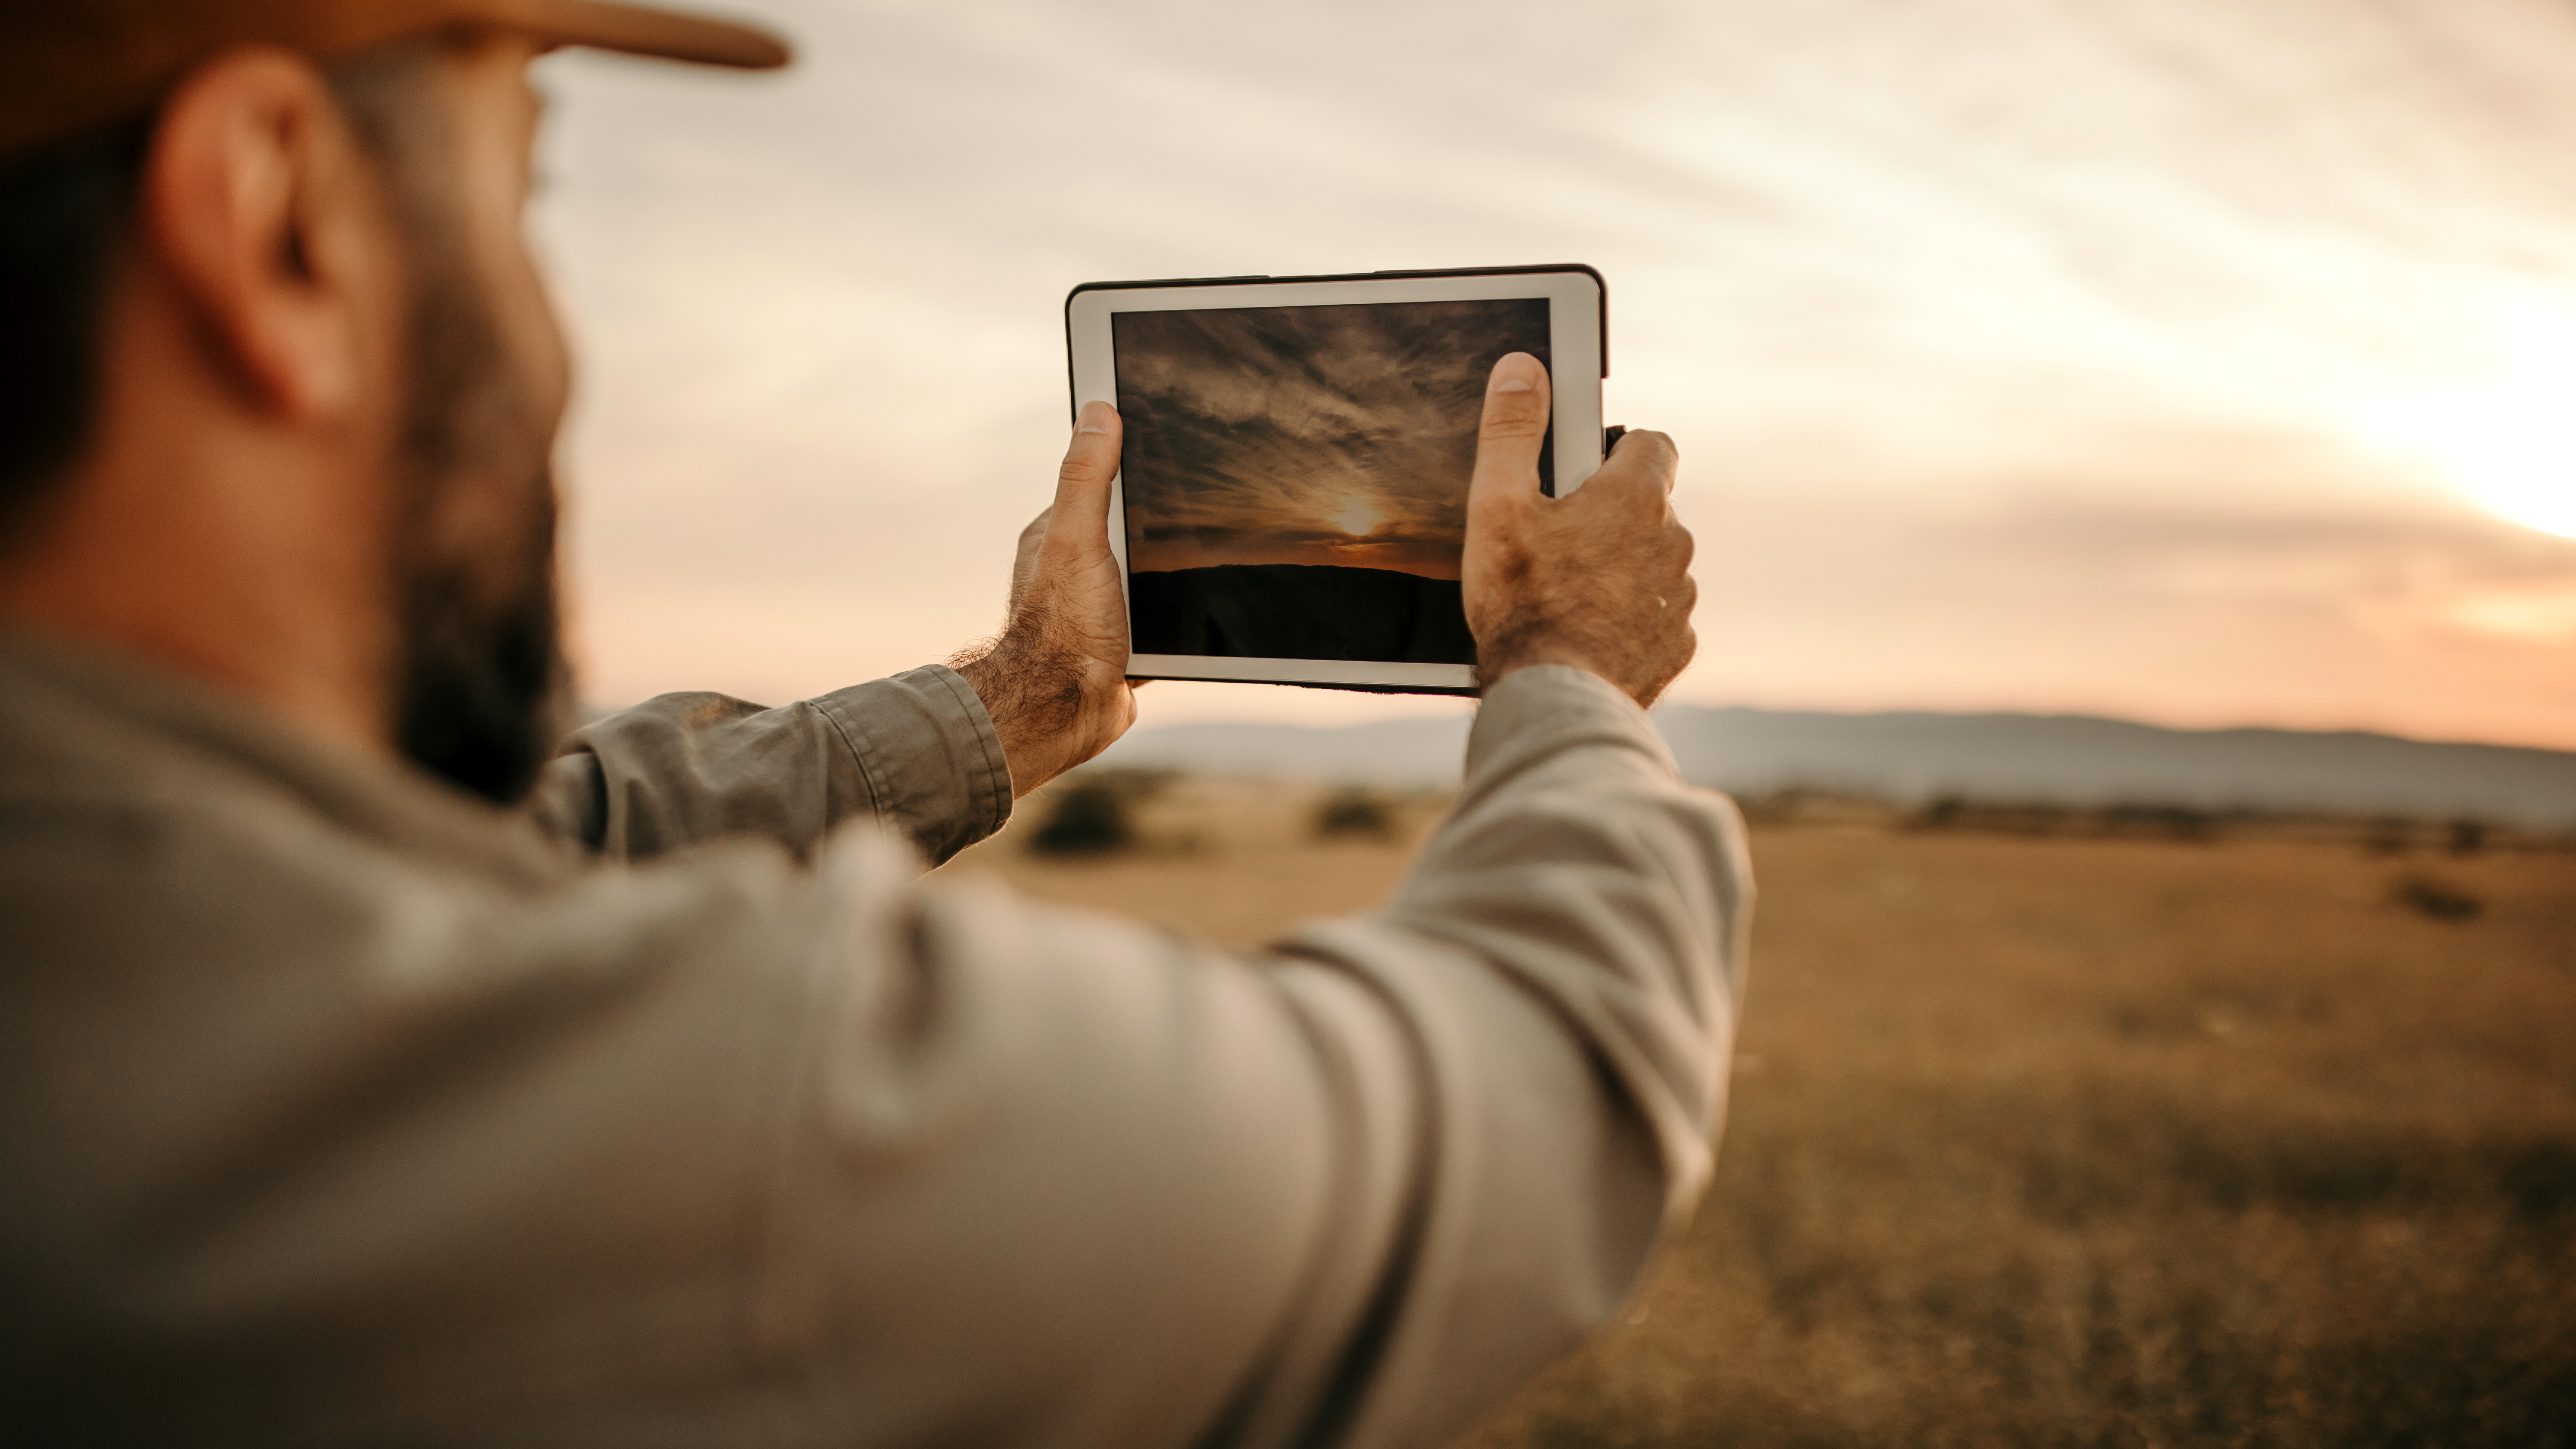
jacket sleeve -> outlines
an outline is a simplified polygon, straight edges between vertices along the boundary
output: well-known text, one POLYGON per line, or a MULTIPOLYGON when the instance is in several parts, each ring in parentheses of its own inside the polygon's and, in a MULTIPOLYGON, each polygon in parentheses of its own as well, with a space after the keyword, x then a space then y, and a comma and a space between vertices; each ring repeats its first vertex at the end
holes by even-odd
POLYGON ((1723 797, 1684 784, 1645 715, 1600 679, 1568 668, 1534 668, 1501 680, 1481 707, 1461 800, 1395 898, 1376 914, 1303 926, 1268 950, 1240 959, 1123 921, 1038 908, 972 884, 906 888, 876 841, 836 842, 822 865, 835 945, 820 953, 793 1103, 783 1114, 755 1301, 755 1356, 833 1390, 817 1442, 1428 1446, 1443 1443, 1621 1307, 1658 1240, 1686 1218, 1708 1179, 1744 972, 1751 890, 1739 817, 1723 797))
POLYGON ((603 857, 632 861, 724 836, 751 835, 776 841, 806 858, 832 829, 854 818, 868 819, 909 839, 934 865, 994 832, 1009 816, 1013 793, 1004 754, 980 699, 962 677, 944 666, 930 666, 783 707, 766 708, 714 693, 669 693, 576 730, 541 776, 529 809, 540 826, 603 857))

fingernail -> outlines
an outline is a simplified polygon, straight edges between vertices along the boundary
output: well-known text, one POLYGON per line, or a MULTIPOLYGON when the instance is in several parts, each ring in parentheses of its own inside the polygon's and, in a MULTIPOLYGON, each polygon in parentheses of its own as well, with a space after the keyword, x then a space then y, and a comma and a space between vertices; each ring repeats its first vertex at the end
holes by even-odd
POLYGON ((1491 390, 1498 393, 1528 392, 1533 390, 1533 384, 1525 379, 1514 377, 1496 379, 1491 390))
POLYGON ((1114 411, 1109 404, 1102 402, 1084 404, 1079 415, 1077 434, 1105 434, 1109 432, 1105 419, 1114 415, 1114 411))

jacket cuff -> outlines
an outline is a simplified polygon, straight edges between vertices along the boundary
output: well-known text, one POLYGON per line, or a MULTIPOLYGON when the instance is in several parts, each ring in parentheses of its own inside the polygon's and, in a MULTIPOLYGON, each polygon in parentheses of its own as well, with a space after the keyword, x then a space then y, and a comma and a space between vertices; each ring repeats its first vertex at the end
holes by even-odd
POLYGON ((1618 688, 1590 671, 1563 665, 1538 665, 1518 669, 1485 689, 1468 741, 1465 776, 1469 791, 1575 745, 1627 746, 1649 757, 1677 778, 1678 770, 1665 741, 1644 710, 1618 688))
POLYGON ((994 833, 1010 816, 1013 796, 1007 762, 994 727, 977 693, 958 673, 942 665, 931 665, 821 696, 809 702, 833 723, 855 756, 880 822, 912 838, 935 865, 994 833))

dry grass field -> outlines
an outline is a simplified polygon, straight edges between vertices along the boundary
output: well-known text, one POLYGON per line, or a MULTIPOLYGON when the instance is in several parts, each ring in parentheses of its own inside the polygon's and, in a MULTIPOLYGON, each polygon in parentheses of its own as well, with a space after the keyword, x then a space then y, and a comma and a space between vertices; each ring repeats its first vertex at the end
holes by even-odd
MULTIPOLYGON (((1627 1321, 1511 1404, 1468 1442, 1478 1449, 1573 1449, 1577 1446, 2576 1445, 2576 853, 2396 845, 2385 830, 2233 831, 2205 840, 2073 839, 1921 827, 1859 811, 1844 819, 1755 826, 1760 902, 1753 978, 1717 1181, 1693 1231, 1665 1257, 1627 1321)), ((1438 802, 1401 803, 1385 836, 1313 837, 1318 793, 1289 787, 1183 779, 1143 798, 1134 849, 1072 860, 1027 849, 1052 807, 1034 798, 1011 829, 948 868, 1000 874, 1034 895, 1156 917, 1230 944, 1252 944, 1294 918, 1366 907, 1390 889, 1438 802)))

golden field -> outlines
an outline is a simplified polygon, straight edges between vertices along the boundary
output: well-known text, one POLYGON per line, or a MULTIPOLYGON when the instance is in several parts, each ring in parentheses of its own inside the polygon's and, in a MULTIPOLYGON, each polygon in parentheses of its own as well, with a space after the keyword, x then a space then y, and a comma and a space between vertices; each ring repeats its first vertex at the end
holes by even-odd
MULTIPOLYGON (((1718 1179, 1689 1236, 1665 1255, 1626 1321, 1509 1405, 1468 1442, 1479 1449, 1731 1445, 2576 1445, 2576 853, 2537 844, 2333 822, 2078 835, 1956 827, 1857 806, 1756 815, 1757 944, 1718 1179)), ((1140 839, 1127 851, 1066 859, 1027 848, 1069 787, 1028 800, 1011 829, 946 868, 999 875, 1036 896, 1154 917, 1233 945, 1252 945, 1295 918, 1364 908, 1389 891, 1439 802, 1393 802, 1384 834, 1315 835, 1320 792, 1290 786, 1182 779, 1121 786, 1140 839)))

